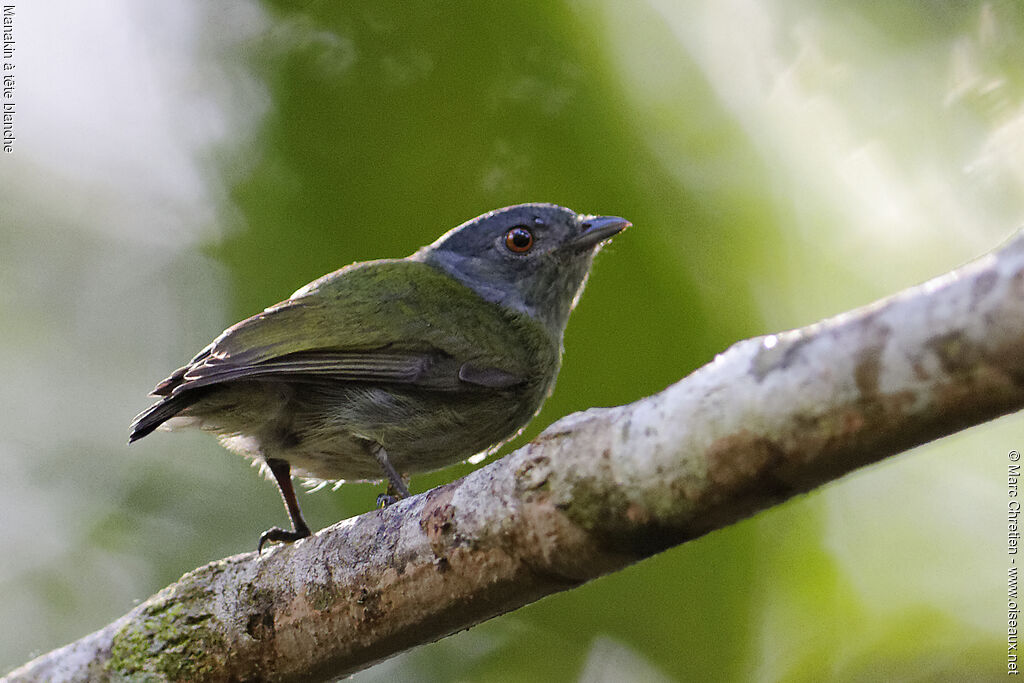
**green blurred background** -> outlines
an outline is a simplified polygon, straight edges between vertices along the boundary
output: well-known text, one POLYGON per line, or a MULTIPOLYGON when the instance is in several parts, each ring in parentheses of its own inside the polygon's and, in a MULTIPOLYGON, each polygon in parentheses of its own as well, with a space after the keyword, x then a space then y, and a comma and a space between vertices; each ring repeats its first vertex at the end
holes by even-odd
MULTIPOLYGON (((158 434, 128 449, 125 430, 151 387, 229 324, 285 297, 311 279, 352 261, 408 254, 449 228, 488 209, 525 201, 554 201, 584 212, 623 215, 636 225, 602 253, 566 335, 566 356, 556 392, 514 448, 566 413, 628 402, 665 388, 741 338, 807 324, 936 276, 997 246, 1024 218, 1024 6, 1015 0, 824 3, 806 0, 584 1, 497 3, 264 2, 90 3, 36 0, 16 3, 17 144, 0 158, 0 603, 0 672, 102 626, 186 571, 219 557, 252 550, 259 531, 285 520, 275 488, 205 434, 158 434)), ((918 449, 624 571, 383 663, 356 680, 707 680, 740 681, 981 680, 1005 676, 1005 453, 1024 447, 1024 419, 1012 416, 918 449)), ((300 497, 309 521, 316 529, 372 508, 379 486, 351 485, 300 497)), ((417 492, 470 472, 464 464, 412 481, 417 492)))

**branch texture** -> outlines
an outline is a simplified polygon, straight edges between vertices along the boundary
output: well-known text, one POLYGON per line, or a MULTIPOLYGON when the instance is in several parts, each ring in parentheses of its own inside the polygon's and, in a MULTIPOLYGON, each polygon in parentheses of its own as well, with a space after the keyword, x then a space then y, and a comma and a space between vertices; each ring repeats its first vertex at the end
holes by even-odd
POLYGON ((8 675, 10 681, 97 680, 152 675, 179 680, 294 680, 340 676, 627 565, 755 513, 871 462, 1024 407, 1024 236, 1019 235, 996 252, 958 270, 874 304, 801 329, 740 342, 685 379, 657 394, 623 407, 587 410, 562 419, 525 447, 463 479, 338 524, 293 545, 224 559, 193 571, 112 624, 72 644, 42 656, 8 675))

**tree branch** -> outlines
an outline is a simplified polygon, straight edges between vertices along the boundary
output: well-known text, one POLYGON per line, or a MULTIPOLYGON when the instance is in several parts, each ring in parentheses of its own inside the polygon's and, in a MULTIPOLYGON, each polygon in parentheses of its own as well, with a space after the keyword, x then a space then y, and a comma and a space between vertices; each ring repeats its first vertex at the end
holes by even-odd
POLYGON ((339 676, 589 580, 736 521, 864 465, 1024 406, 1024 233, 975 263, 873 305, 797 330, 740 342, 682 381, 631 405, 573 414, 551 426, 532 443, 458 481, 340 523, 292 546, 278 547, 260 559, 253 553, 231 557, 195 570, 110 625, 70 645, 44 655, 10 674, 10 681, 91 680, 148 674, 191 680, 259 679, 290 680, 339 676))

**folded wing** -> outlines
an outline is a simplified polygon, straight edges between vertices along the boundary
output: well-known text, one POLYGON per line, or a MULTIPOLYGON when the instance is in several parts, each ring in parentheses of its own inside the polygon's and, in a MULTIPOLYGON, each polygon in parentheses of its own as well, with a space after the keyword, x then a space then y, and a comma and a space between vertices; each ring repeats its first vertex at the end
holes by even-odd
POLYGON ((132 440, 142 437, 204 394, 195 390, 246 380, 302 382, 332 382, 343 381, 406 384, 439 391, 473 391, 510 388, 529 380, 526 370, 507 363, 493 349, 504 328, 499 314, 468 298, 475 296, 467 288, 424 264, 398 261, 358 265, 338 271, 299 291, 295 296, 229 328, 184 366, 158 385, 151 394, 164 399, 137 417, 132 427, 132 440))

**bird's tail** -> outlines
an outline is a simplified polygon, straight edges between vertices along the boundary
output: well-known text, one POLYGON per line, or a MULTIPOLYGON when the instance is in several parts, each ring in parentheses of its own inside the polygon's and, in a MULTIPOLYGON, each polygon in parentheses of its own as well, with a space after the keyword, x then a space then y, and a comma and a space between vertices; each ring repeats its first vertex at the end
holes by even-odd
POLYGON ((184 392, 180 394, 168 396, 153 405, 135 417, 130 426, 129 443, 132 443, 148 435, 169 419, 175 416, 198 399, 197 392, 184 392))

